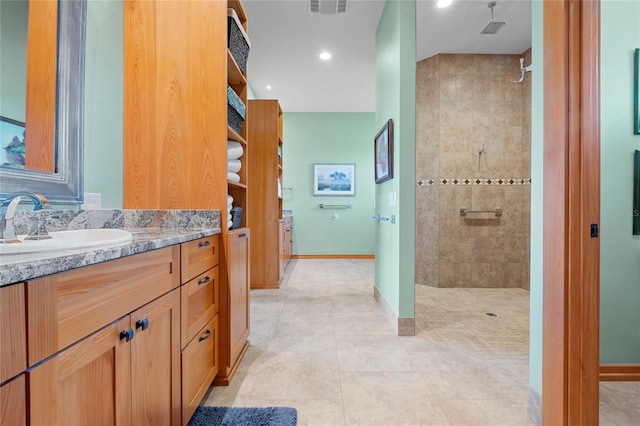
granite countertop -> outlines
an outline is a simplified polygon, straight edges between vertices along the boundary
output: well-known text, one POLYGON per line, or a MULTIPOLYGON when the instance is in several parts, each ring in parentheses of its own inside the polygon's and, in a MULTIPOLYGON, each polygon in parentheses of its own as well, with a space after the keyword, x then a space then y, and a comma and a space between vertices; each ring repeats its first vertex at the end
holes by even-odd
POLYGON ((220 233, 220 214, 218 210, 91 210, 86 211, 64 210, 50 210, 36 212, 16 211, 16 230, 18 234, 22 233, 35 214, 45 222, 48 231, 56 231, 76 229, 113 228, 129 230, 134 238, 130 243, 92 248, 24 254, 0 255, 0 286, 40 277, 118 258, 148 251, 220 233))

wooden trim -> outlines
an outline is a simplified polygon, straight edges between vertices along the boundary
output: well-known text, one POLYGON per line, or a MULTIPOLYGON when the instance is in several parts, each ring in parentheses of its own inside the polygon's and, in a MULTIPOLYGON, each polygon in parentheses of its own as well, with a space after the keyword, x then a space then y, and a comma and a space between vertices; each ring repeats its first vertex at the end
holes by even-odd
POLYGON ((640 381, 640 364, 633 365, 600 365, 599 373, 600 381, 640 381))
POLYGON ((25 165, 27 169, 55 173, 55 142, 56 88, 57 70, 56 66, 57 54, 57 29, 58 1, 46 1, 30 2, 29 7, 28 25, 27 74, 26 115, 25 140, 29 141, 25 165))
POLYGON ((543 390, 542 394, 543 424, 564 425, 588 425, 598 418, 599 396, 599 238, 590 238, 590 224, 598 224, 600 215, 600 124, 599 71, 600 1, 583 2, 578 0, 557 1, 545 0, 544 6, 544 237, 543 390))
POLYGON ((346 254, 342 255, 292 255, 291 258, 294 259, 375 259, 375 255, 371 254, 359 254, 361 255, 356 254, 350 255, 352 254, 346 254))

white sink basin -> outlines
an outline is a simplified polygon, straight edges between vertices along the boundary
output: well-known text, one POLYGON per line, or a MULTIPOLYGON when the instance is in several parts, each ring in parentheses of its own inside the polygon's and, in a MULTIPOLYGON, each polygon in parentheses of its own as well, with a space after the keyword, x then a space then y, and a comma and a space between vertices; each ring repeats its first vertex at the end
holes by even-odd
MULTIPOLYGON (((132 241, 132 235, 129 231, 118 229, 84 229, 80 230, 73 230, 54 232, 48 232, 52 239, 40 240, 33 241, 29 240, 17 243, 0 244, 0 255, 32 253, 39 252, 45 252, 59 250, 65 250, 80 249, 128 243, 132 241)), ((23 235, 17 238, 23 240, 25 236, 23 235)))

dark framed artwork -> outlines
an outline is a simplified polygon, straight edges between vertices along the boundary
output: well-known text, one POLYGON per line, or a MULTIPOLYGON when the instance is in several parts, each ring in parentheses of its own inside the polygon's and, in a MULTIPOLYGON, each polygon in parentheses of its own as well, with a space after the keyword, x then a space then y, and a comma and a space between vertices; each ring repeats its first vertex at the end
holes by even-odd
POLYGON ((380 130, 374 138, 374 152, 375 162, 374 166, 375 174, 375 183, 378 184, 384 182, 393 178, 393 120, 389 119, 380 130))
POLYGON ((640 134, 640 108, 639 104, 640 76, 640 48, 636 48, 634 52, 634 134, 640 134))
POLYGON ((327 164, 315 163, 313 166, 313 196, 355 196, 355 164, 348 163, 346 164, 327 164))
POLYGON ((640 151, 635 149, 634 162, 634 170, 633 177, 634 181, 633 188, 633 235, 640 235, 640 168, 640 151))

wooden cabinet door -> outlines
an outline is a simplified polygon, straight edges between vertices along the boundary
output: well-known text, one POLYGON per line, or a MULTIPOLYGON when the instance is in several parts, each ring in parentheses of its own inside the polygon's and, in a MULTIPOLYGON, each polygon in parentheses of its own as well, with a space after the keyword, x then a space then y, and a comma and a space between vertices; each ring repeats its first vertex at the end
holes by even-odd
POLYGON ((244 349, 249 333, 249 250, 250 238, 249 229, 245 228, 236 233, 229 233, 229 270, 228 274, 229 280, 228 284, 229 288, 229 342, 231 351, 230 356, 230 366, 234 366, 244 349))
POLYGON ((175 290, 131 313, 131 325, 135 332, 135 336, 131 343, 132 424, 137 425, 180 425, 180 295, 179 290, 175 290))
POLYGON ((111 425, 131 425, 131 392, 130 353, 131 343, 120 337, 122 331, 130 330, 130 320, 128 315, 117 322, 102 329, 40 364, 27 371, 30 425, 86 425, 90 424, 111 425))
POLYGON ((5 381, 25 370, 27 366, 25 299, 25 295, 24 284, 21 283, 0 288, 0 383, 5 381))
POLYGON ((11 381, 0 386, 0 426, 19 426, 26 425, 26 387, 24 373, 11 381))
POLYGON ((285 260, 284 264, 285 268, 288 262, 291 258, 292 257, 293 245, 292 227, 290 225, 289 227, 285 229, 285 260))
POLYGON ((284 226, 284 221, 280 219, 279 224, 279 255, 278 259, 279 267, 279 281, 281 280, 284 274, 285 265, 286 247, 285 238, 286 238, 284 226))

